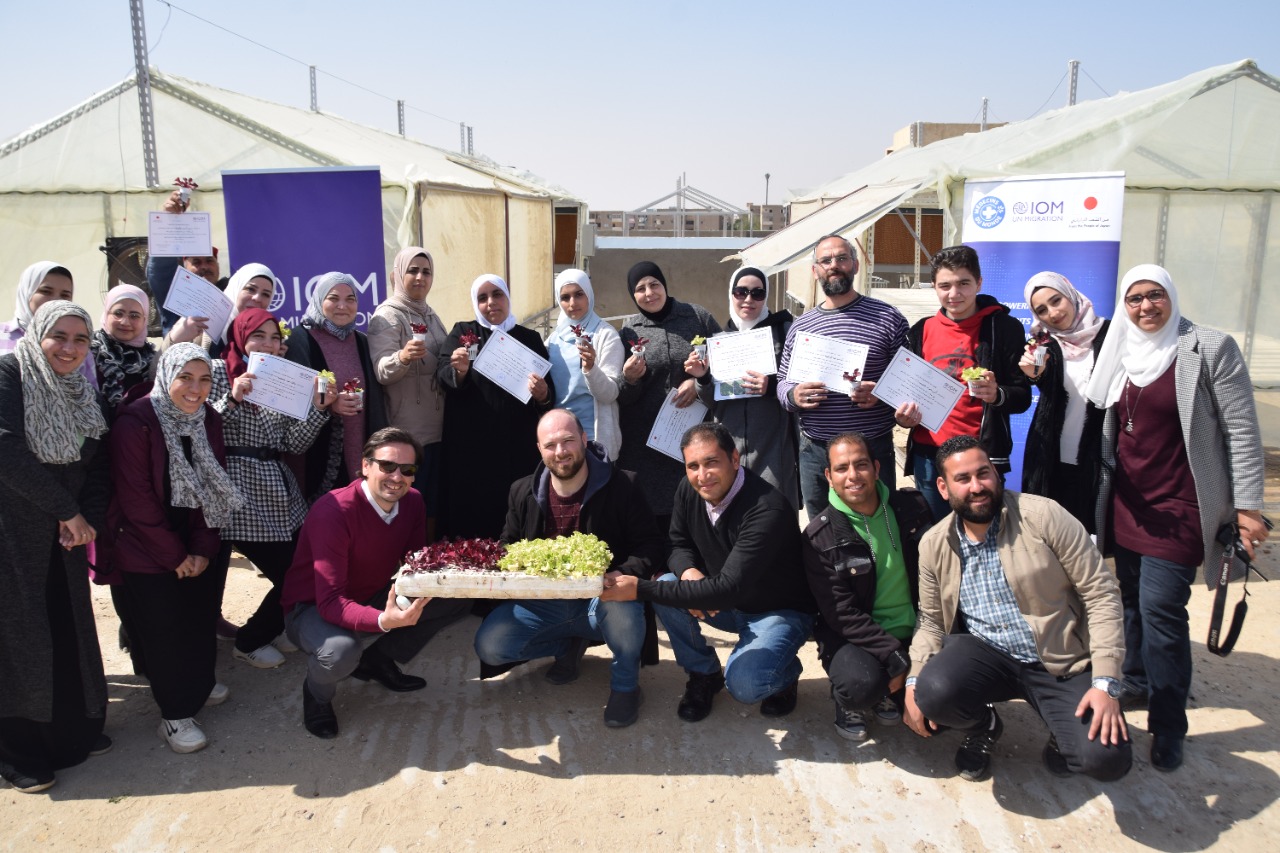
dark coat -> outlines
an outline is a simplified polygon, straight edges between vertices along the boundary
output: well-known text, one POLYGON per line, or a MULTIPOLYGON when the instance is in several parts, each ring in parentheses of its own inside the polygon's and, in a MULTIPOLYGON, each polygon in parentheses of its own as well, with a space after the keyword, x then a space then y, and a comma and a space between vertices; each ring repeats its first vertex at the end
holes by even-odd
MULTIPOLYGON (((648 579, 661 566, 666 537, 659 529, 632 472, 621 470, 603 458, 603 450, 593 443, 587 452, 588 480, 579 518, 579 532, 595 535, 606 543, 614 556, 609 570, 648 579)), ((507 516, 501 539, 504 543, 545 537, 549 504, 550 472, 540 462, 534 474, 516 481, 510 488, 507 516)))
POLYGON ((41 463, 27 446, 20 370, 15 354, 0 355, 0 591, 0 717, 18 717, 41 722, 53 721, 53 650, 46 597, 49 572, 65 572, 81 674, 85 717, 103 717, 107 703, 106 687, 89 588, 87 548, 81 545, 68 552, 57 546, 59 521, 68 521, 80 513, 95 530, 102 531, 110 488, 107 448, 101 439, 85 439, 79 460, 63 465, 41 463))
MULTIPOLYGON (((532 398, 524 404, 471 367, 460 383, 450 361, 463 333, 478 334, 482 347, 494 333, 475 321, 456 323, 438 354, 437 376, 447 393, 441 442, 444 447, 439 508, 440 530, 445 536, 496 538, 502 533, 511 483, 540 462, 536 438, 537 421, 557 397, 549 373, 546 379, 549 391, 545 407, 532 398)), ((549 355, 537 333, 517 324, 507 333, 518 342, 544 358, 549 355)))
MULTIPOLYGON (((827 668, 836 652, 846 643, 855 645, 878 658, 892 678, 910 669, 909 646, 886 632, 872 619, 878 581, 872 549, 844 513, 829 505, 804 530, 802 554, 809 585, 818 604, 820 619, 814 624, 821 660, 827 668)), ((918 606, 918 543, 933 523, 932 514, 920 493, 914 489, 901 489, 890 494, 889 507, 897 520, 913 606, 918 606)))
MULTIPOLYGON (((309 505, 330 490, 344 486, 350 481, 344 465, 339 464, 336 479, 326 488, 322 488, 331 456, 334 452, 341 457, 343 440, 343 418, 331 416, 305 454, 290 459, 301 489, 309 505)), ((367 337, 362 332, 352 332, 356 337, 356 348, 365 378, 364 439, 389 425, 383 387, 378 380, 370 353, 367 337)), ((328 364, 320 347, 313 339, 313 334, 328 334, 322 330, 317 332, 299 325, 289 337, 285 357, 292 362, 317 370, 329 370, 328 364)))
MULTIPOLYGON (((979 340, 975 355, 977 365, 992 371, 1004 396, 999 405, 984 403, 978 439, 999 471, 1006 473, 1011 469, 1009 459, 1013 444, 1009 415, 1025 412, 1031 405, 1030 383, 1018 365, 1025 348, 1026 334, 1022 322, 1011 315, 1007 306, 1001 305, 991 296, 980 293, 977 298, 977 311, 998 304, 1002 309, 985 316, 980 325, 979 340)), ((909 331, 909 345, 912 352, 923 357, 923 336, 925 324, 932 320, 932 316, 916 322, 909 331)), ((912 454, 915 442, 909 437, 904 472, 912 475, 912 454)))

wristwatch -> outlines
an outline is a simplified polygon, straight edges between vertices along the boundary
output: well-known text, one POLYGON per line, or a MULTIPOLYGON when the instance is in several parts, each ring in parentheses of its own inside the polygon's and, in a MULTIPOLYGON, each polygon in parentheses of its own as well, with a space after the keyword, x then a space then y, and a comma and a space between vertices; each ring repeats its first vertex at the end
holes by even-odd
POLYGON ((1106 692, 1110 698, 1119 699, 1123 691, 1122 683, 1117 679, 1109 677, 1095 677, 1092 681, 1092 688, 1106 692))

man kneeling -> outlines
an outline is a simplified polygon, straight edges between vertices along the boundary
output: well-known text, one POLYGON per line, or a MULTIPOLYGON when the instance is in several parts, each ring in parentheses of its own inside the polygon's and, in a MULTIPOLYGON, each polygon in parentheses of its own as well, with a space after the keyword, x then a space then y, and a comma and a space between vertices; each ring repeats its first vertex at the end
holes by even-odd
MULTIPOLYGON (((537 428, 538 448, 543 460, 533 474, 512 484, 502 541, 566 536, 576 532, 592 534, 604 541, 614 556, 605 583, 623 575, 647 579, 661 562, 663 541, 634 475, 616 468, 606 459, 599 445, 589 444, 579 420, 568 410, 555 409, 542 416, 537 428)), ((481 678, 491 677, 530 659, 553 655, 555 662, 544 675, 554 685, 568 684, 578 678, 578 664, 589 642, 604 642, 613 654, 610 696, 604 712, 604 723, 611 727, 624 727, 636 722, 642 697, 638 681, 645 631, 644 606, 636 602, 592 600, 529 600, 500 603, 485 619, 475 637, 475 648, 482 662, 481 678)))
POLYGON ((911 648, 912 676, 907 679, 905 720, 912 729, 926 738, 942 724, 968 733, 954 760, 962 777, 976 782, 990 775, 990 754, 1004 726, 992 704, 1022 697, 1042 717, 1051 734, 1041 756, 1049 772, 1062 777, 1082 773, 1106 782, 1123 777, 1131 768, 1132 752, 1118 699, 1124 648, 1122 612, 1118 585, 1081 523, 1051 499, 1004 491, 1000 476, 976 438, 961 436, 947 440, 937 452, 938 488, 953 510, 924 536, 920 548, 919 624, 911 648))

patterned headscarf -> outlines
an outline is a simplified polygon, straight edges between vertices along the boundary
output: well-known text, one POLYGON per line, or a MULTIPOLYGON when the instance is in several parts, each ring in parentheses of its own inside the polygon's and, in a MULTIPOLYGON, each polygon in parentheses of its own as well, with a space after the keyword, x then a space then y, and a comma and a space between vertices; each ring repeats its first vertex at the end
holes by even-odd
POLYGON ((51 261, 40 261, 31 265, 24 270, 19 279, 15 300, 15 315, 14 322, 21 328, 25 330, 31 322, 33 313, 29 305, 32 296, 50 273, 55 271, 71 277, 69 270, 62 265, 51 261))
POLYGON ((230 520, 232 513, 243 505, 244 500, 215 456, 209 443, 205 429, 206 406, 202 405, 195 413, 189 414, 180 410, 170 397, 169 387, 186 365, 193 361, 201 361, 211 368, 211 359, 204 349, 192 343, 178 343, 162 353, 150 398, 161 427, 168 453, 172 506, 203 510, 206 524, 211 527, 225 527, 230 520), (181 440, 184 436, 191 441, 192 457, 190 464, 183 452, 181 440))
POLYGON ((510 289, 506 282, 499 276, 492 274, 484 274, 475 279, 470 287, 471 303, 477 320, 482 327, 492 330, 508 331, 517 324, 513 313, 510 309, 510 289), (480 287, 487 282, 491 282, 495 284, 506 294, 509 305, 508 315, 502 323, 496 327, 487 320, 479 310, 477 300, 480 287))
POLYGON ((744 266, 735 271, 731 276, 729 284, 729 298, 730 318, 739 331, 748 331, 766 319, 770 313, 767 303, 769 286, 767 276, 756 267, 744 266), (766 298, 759 314, 754 320, 749 321, 744 319, 737 314, 735 309, 732 292, 740 279, 747 276, 758 278, 762 283, 766 293, 766 298))
POLYGON ((304 323, 311 326, 323 328, 340 340, 345 340, 355 329, 356 321, 340 326, 327 319, 322 310, 323 301, 336 286, 345 284, 349 286, 354 294, 358 293, 358 284, 353 276, 339 272, 330 272, 322 276, 313 289, 307 310, 304 316, 304 323))
POLYGON ((41 347, 41 342, 59 320, 69 315, 83 320, 87 332, 92 333, 92 321, 84 309, 68 301, 56 300, 44 304, 34 313, 26 334, 16 343, 15 352, 19 366, 23 396, 25 437, 28 447, 42 463, 66 464, 79 460, 82 438, 99 438, 107 432, 107 426, 93 389, 77 364, 76 369, 65 375, 56 374, 41 347))
POLYGON ((105 300, 99 329, 93 333, 91 343, 95 369, 100 379, 99 386, 101 392, 111 407, 119 406, 124 397, 126 376, 148 375, 158 354, 156 348, 147 342, 147 322, 150 300, 144 291, 132 285, 122 284, 109 291, 105 300), (115 305, 125 299, 137 301, 141 307, 144 320, 141 329, 133 339, 127 342, 118 341, 106 332, 105 327, 109 314, 115 305))
POLYGON ((573 320, 561 309, 558 318, 555 334, 569 331, 571 326, 579 325, 586 334, 593 335, 603 321, 595 312, 595 300, 593 287, 589 277, 584 271, 576 269, 567 269, 557 275, 554 282, 553 299, 555 304, 559 305, 561 290, 567 284, 575 284, 581 288, 588 300, 588 310, 579 322, 573 320))
POLYGON ((232 382, 247 371, 248 364, 248 354, 245 348, 249 336, 267 322, 272 321, 278 325, 279 321, 274 315, 264 309, 251 307, 240 313, 232 322, 227 350, 224 354, 226 366, 228 382, 232 382))
POLYGON ((1057 339, 1067 360, 1077 361, 1091 354, 1094 340, 1104 321, 1096 316, 1091 301, 1077 290, 1065 276, 1055 272, 1045 271, 1037 274, 1028 280, 1024 288, 1024 298, 1030 309, 1032 296, 1036 290, 1046 287, 1059 292, 1072 303, 1075 315, 1071 328, 1062 331, 1050 328, 1039 319, 1035 319, 1029 330, 1032 336, 1047 332, 1057 339))

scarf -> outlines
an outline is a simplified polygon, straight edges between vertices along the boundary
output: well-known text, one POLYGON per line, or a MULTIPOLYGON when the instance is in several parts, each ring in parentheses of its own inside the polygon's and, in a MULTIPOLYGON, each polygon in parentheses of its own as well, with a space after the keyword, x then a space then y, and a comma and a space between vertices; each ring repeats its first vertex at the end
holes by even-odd
POLYGON ((145 376, 149 374, 158 353, 154 345, 148 343, 145 318, 142 328, 132 340, 122 342, 107 333, 105 327, 111 311, 120 301, 131 300, 138 302, 144 318, 149 317, 150 299, 144 291, 132 285, 122 284, 110 290, 106 297, 98 329, 92 333, 90 346, 99 380, 99 388, 109 406, 114 409, 122 402, 128 386, 135 384, 127 381, 127 377, 145 376))
POLYGON ((33 313, 29 305, 31 298, 47 276, 52 272, 57 271, 70 277, 70 272, 60 264, 50 261, 41 261, 28 266, 20 276, 15 299, 15 314, 14 323, 25 331, 33 318, 33 313))
MULTIPOLYGON (((413 260, 421 256, 426 257, 434 270, 434 260, 429 252, 421 247, 412 246, 401 250, 394 259, 391 275, 391 288, 388 296, 382 304, 389 305, 398 310, 404 315, 406 324, 416 323, 427 326, 429 334, 428 346, 442 344, 446 336, 442 321, 425 300, 416 300, 409 298, 404 287, 404 277, 413 260)), ((410 326, 409 333, 413 334, 410 326)))
POLYGON ((747 331, 762 323, 770 314, 767 304, 768 286, 768 280, 762 271, 755 267, 745 266, 735 271, 731 276, 729 284, 729 316, 739 331, 747 331), (752 321, 748 321, 738 316, 735 311, 732 293, 739 279, 746 276, 752 276, 760 279, 766 292, 766 301, 756 319, 752 321))
POLYGON ((345 284, 351 288, 353 294, 358 293, 358 284, 353 276, 339 272, 329 272, 320 278, 312 291, 308 307, 303 319, 305 324, 314 327, 322 327, 339 340, 344 340, 354 331, 357 320, 339 327, 324 316, 322 308, 323 301, 334 287, 345 284))
POLYGON ((510 307, 510 292, 509 287, 505 281, 497 275, 489 274, 484 274, 474 280, 470 288, 471 302, 477 320, 482 327, 491 330, 510 331, 517 323, 510 309, 507 316, 498 327, 490 323, 480 312, 477 301, 480 287, 487 282, 491 282, 497 285, 506 295, 510 307))
POLYGON ((222 337, 224 341, 229 339, 229 332, 231 323, 240 313, 238 306, 240 292, 244 289, 253 278, 263 277, 272 282, 272 296, 282 291, 283 285, 270 268, 262 264, 256 263, 249 263, 239 268, 224 288, 224 293, 231 301, 233 307, 228 320, 228 326, 223 331, 222 337))
POLYGON ((1091 301, 1077 290, 1066 277, 1058 273, 1046 271, 1037 274, 1028 280, 1024 288, 1024 297, 1029 309, 1032 295, 1039 288, 1046 287, 1059 292, 1072 303, 1076 315, 1069 329, 1061 331, 1050 328, 1036 318, 1029 328, 1033 337, 1045 331, 1057 339, 1067 360, 1078 361, 1086 358, 1092 354, 1093 341, 1103 325, 1103 320, 1095 315, 1091 301))
POLYGON ((41 342, 59 320, 69 315, 81 319, 87 331, 92 331, 92 321, 85 310, 71 302, 57 300, 41 305, 30 321, 27 333, 16 344, 15 353, 19 366, 23 399, 23 419, 27 446, 41 463, 66 464, 79 460, 83 438, 99 438, 107 432, 107 426, 93 388, 78 368, 66 375, 57 374, 40 346, 41 342))
POLYGON ((216 528, 227 526, 233 512, 244 504, 244 500, 215 456, 209 442, 205 428, 206 406, 202 405, 194 414, 188 414, 180 410, 170 397, 169 387, 188 363, 198 360, 211 367, 210 357, 204 349, 192 343, 178 343, 166 350, 160 358, 155 382, 150 393, 150 400, 161 427, 168 455, 172 506, 193 509, 202 509, 206 525, 216 528), (184 436, 191 441, 192 458, 189 463, 184 453, 181 440, 184 436))
POLYGON ((593 335, 603 321, 595 312, 595 300, 593 287, 589 277, 584 271, 576 269, 567 269, 557 275, 554 282, 553 297, 555 304, 559 304, 560 293, 565 284, 575 284, 581 288, 588 300, 588 308, 586 314, 578 321, 571 320, 561 308, 553 336, 562 336, 567 340, 573 340, 576 344, 576 337, 570 327, 578 324, 586 334, 593 335))
POLYGON ((660 323, 666 319, 674 307, 664 275, 658 265, 650 261, 640 261, 631 267, 628 273, 629 294, 635 303, 639 313, 654 323, 660 323), (640 281, 646 277, 653 277, 660 281, 667 292, 667 297, 661 309, 655 312, 650 312, 640 308, 639 304, 635 299, 635 290, 640 281))
POLYGON ((248 354, 246 347, 249 336, 268 321, 279 323, 278 319, 271 313, 261 308, 251 307, 240 313, 232 322, 227 350, 224 354, 228 383, 232 383, 248 369, 248 354))
POLYGON ((1127 380, 1137 387, 1144 387, 1160 377, 1177 357, 1179 328, 1181 317, 1176 290, 1168 272, 1157 264, 1143 264, 1134 267, 1125 274, 1120 287, 1112 327, 1101 348, 1085 395, 1099 408, 1111 407, 1119 400, 1127 380), (1129 317, 1124 301, 1132 285, 1145 280, 1163 287, 1168 295, 1167 310, 1170 318, 1158 332, 1148 333, 1137 326, 1129 317))

